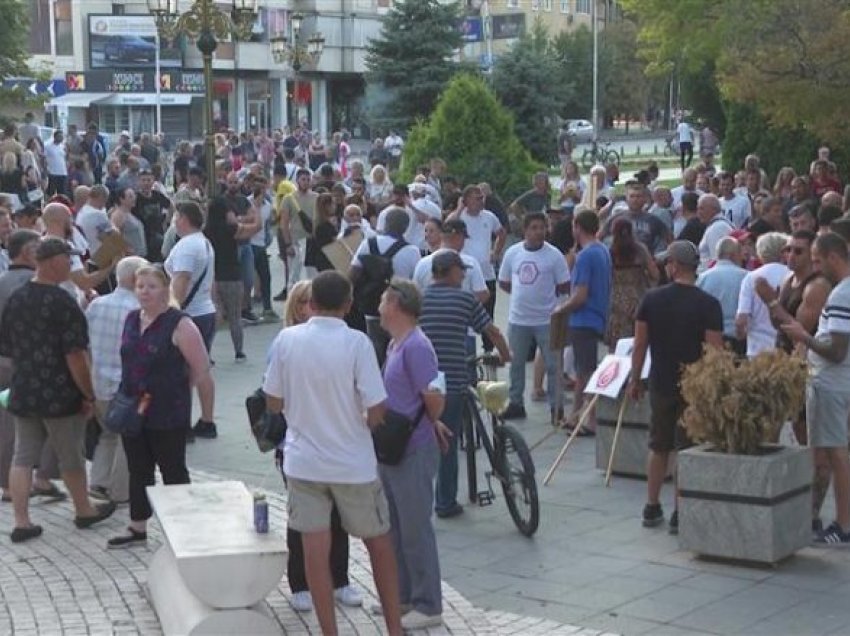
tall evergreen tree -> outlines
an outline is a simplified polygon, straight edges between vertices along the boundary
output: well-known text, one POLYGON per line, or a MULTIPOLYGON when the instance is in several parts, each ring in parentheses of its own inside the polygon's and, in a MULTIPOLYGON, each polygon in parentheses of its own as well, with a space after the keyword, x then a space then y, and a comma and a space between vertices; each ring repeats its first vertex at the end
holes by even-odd
POLYGON ((405 150, 399 182, 406 183, 413 179, 415 168, 435 157, 440 157, 447 163, 449 172, 464 184, 486 181, 507 201, 530 187, 532 174, 543 167, 533 161, 515 134, 513 118, 508 110, 502 106, 480 76, 463 73, 454 77, 443 92, 431 117, 427 122, 420 122, 411 130, 405 150))
POLYGON ((453 57, 463 43, 458 25, 461 16, 460 2, 443 4, 437 0, 401 0, 396 2, 384 20, 380 37, 372 41, 367 48, 367 98, 371 125, 405 131, 418 119, 427 117, 433 109, 441 92, 449 80, 461 67, 453 57))
POLYGON ((549 164, 556 158, 557 115, 565 98, 572 87, 555 81, 560 69, 554 50, 550 45, 546 30, 538 19, 530 34, 521 38, 508 52, 497 59, 493 73, 493 89, 500 101, 514 116, 516 133, 534 159, 549 164))

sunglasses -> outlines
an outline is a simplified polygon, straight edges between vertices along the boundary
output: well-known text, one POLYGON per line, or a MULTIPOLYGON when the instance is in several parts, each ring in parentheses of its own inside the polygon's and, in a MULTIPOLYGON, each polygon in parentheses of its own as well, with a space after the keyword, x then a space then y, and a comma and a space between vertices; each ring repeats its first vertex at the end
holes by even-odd
POLYGON ((789 253, 793 252, 794 255, 799 256, 803 255, 806 251, 806 248, 787 246, 783 248, 783 253, 789 253))

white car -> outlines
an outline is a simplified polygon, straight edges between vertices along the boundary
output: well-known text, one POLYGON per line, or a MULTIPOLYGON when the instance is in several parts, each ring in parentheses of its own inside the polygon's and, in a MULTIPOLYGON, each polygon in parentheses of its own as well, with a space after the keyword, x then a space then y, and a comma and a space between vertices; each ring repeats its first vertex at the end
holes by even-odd
POLYGON ((571 136, 578 142, 583 142, 590 141, 594 135, 594 126, 590 121, 581 119, 568 120, 567 129, 571 136))

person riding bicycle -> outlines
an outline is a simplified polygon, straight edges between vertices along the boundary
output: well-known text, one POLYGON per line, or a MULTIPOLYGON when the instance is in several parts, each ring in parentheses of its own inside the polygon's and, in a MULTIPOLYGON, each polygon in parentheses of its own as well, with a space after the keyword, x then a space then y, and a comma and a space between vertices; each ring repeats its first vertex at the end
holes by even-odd
POLYGON ((503 363, 510 361, 511 355, 505 338, 492 321, 483 306, 473 294, 462 289, 466 266, 458 253, 450 251, 442 251, 435 254, 432 261, 433 284, 424 290, 419 324, 421 329, 431 341, 437 354, 438 369, 446 375, 446 397, 442 420, 453 434, 446 453, 440 457, 435 496, 435 511, 440 518, 454 517, 462 513, 464 508, 457 502, 457 480, 458 476, 457 439, 461 427, 465 394, 469 379, 469 370, 466 360, 466 338, 468 328, 489 335, 503 363))

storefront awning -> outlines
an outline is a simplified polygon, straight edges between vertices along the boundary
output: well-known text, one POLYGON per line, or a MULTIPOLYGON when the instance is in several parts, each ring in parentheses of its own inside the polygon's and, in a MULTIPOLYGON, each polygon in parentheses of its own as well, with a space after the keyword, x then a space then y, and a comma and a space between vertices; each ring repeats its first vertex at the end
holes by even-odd
POLYGON ((52 99, 48 102, 48 106, 54 107, 79 108, 86 108, 112 96, 110 93, 76 92, 72 92, 52 99))
MULTIPOLYGON (((157 104, 157 97, 156 93, 117 93, 111 95, 106 99, 99 102, 99 105, 116 106, 153 106, 157 104)), ((193 96, 201 97, 201 95, 185 94, 162 93, 160 96, 160 104, 163 106, 188 106, 191 102, 193 96)))

